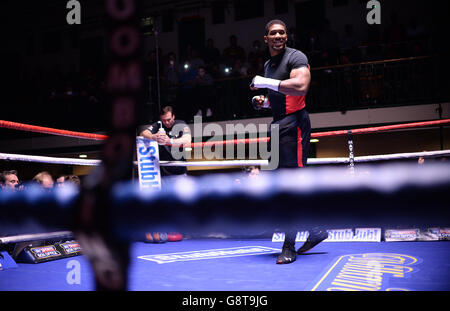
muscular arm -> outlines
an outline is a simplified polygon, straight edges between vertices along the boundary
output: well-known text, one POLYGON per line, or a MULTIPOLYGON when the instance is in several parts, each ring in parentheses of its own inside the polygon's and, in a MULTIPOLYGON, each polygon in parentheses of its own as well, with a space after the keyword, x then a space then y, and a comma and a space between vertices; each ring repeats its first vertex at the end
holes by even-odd
MULTIPOLYGON (((140 136, 142 136, 148 139, 154 140, 161 144, 170 144, 170 138, 165 134, 153 134, 147 129, 140 133, 140 136)), ((191 142, 191 135, 188 127, 183 130, 184 134, 179 138, 173 138, 173 145, 181 145, 190 144, 191 142)))
POLYGON ((185 132, 182 137, 176 139, 174 138, 173 140, 173 144, 176 145, 181 145, 190 144, 191 142, 191 134, 185 132))
POLYGON ((147 129, 143 131, 140 134, 140 136, 144 136, 142 137, 152 140, 156 140, 156 134, 152 134, 150 131, 150 130, 147 129))
POLYGON ((294 69, 290 72, 290 78, 286 80, 281 81, 279 88, 279 92, 287 95, 296 96, 305 96, 309 88, 311 77, 309 69, 306 67, 302 67, 294 69))

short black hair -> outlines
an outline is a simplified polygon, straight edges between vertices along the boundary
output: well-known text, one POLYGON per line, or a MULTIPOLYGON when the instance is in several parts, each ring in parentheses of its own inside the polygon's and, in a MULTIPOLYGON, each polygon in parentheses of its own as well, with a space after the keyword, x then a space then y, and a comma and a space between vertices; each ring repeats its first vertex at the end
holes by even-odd
POLYGON ((173 115, 173 108, 170 106, 166 106, 161 110, 160 115, 161 116, 169 112, 171 112, 173 115))
POLYGON ((287 32, 287 27, 285 23, 282 21, 278 19, 275 19, 270 21, 266 24, 265 28, 266 36, 269 32, 269 29, 272 25, 277 24, 279 24, 283 26, 286 30, 287 32))
POLYGON ((18 172, 15 170, 7 170, 0 173, 0 183, 2 183, 3 184, 6 180, 6 176, 9 175, 13 174, 14 175, 18 176, 18 172))

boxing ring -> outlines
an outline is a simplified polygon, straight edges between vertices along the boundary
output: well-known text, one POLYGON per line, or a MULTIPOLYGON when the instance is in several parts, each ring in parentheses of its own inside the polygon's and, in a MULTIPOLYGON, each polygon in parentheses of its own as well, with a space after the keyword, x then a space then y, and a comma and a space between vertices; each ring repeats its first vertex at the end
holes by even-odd
MULTIPOLYGON (((446 259, 450 253, 449 234, 449 215, 448 192, 450 188, 450 166, 446 162, 423 165, 378 163, 382 161, 449 156, 450 150, 353 157, 351 135, 425 126, 440 126, 448 124, 450 120, 433 121, 372 128, 313 133, 311 138, 338 135, 349 135, 349 157, 308 159, 309 167, 296 170, 262 171, 256 179, 245 178, 244 173, 228 173, 195 177, 189 176, 175 180, 172 187, 164 187, 158 191, 142 191, 138 182, 121 181, 113 185, 108 196, 108 238, 119 246, 127 245, 127 290, 179 292, 172 302, 174 307, 183 305, 186 299, 195 306, 195 295, 184 294, 192 291, 211 292, 217 307, 245 302, 214 291, 251 291, 256 298, 245 298, 247 306, 264 305, 264 299, 256 292, 308 291, 450 291, 450 271, 446 259), (297 247, 306 239, 308 230, 315 226, 327 227, 329 238, 308 252, 299 255, 296 262, 281 266, 274 263, 280 252, 285 228, 298 227, 297 247), (149 232, 183 232, 184 239, 176 242, 148 243, 144 237, 149 232)), ((79 212, 80 191, 74 187, 57 188, 50 192, 43 192, 32 186, 21 192, 0 191, 0 228, 9 230, 12 234, 0 238, 1 253, 0 290, 5 291, 89 291, 98 289, 96 268, 93 259, 101 260, 108 271, 114 271, 114 264, 121 266, 124 259, 120 253, 117 260, 94 239, 87 239, 74 222, 79 212), (37 241, 58 247, 62 244, 75 245, 74 253, 57 259, 34 263, 19 255, 16 246, 22 245, 22 252, 37 241)), ((0 160, 50 163, 101 167, 102 160, 73 159, 0 153, 0 160)), ((80 133, 0 121, 2 127, 88 139, 107 140, 107 135, 80 133)), ((265 165, 267 160, 245 160, 180 162, 161 162, 160 165, 234 166, 265 165)), ((228 144, 255 143, 259 140, 244 139, 220 142, 192 143, 189 148, 202 148, 209 144, 228 144)))

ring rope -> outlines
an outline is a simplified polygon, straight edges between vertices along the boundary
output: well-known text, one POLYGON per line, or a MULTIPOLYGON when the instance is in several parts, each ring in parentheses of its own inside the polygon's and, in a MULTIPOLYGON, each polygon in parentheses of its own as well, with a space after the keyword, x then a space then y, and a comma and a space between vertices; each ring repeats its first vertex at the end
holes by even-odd
POLYGON ((63 239, 64 238, 73 238, 74 236, 72 232, 70 231, 59 231, 55 232, 46 232, 44 233, 26 234, 12 236, 0 237, 0 244, 17 243, 30 241, 37 240, 41 240, 45 239, 47 240, 55 238, 63 239))
MULTIPOLYGON (((16 154, 0 153, 0 160, 14 161, 33 162, 54 164, 78 165, 83 166, 96 166, 100 164, 102 160, 88 159, 64 158, 16 154)), ((223 167, 228 166, 261 166, 268 165, 268 160, 263 160, 248 160, 200 161, 160 161, 160 166, 194 167, 207 166, 219 166, 223 167)), ((411 159, 421 157, 429 157, 450 156, 450 149, 446 150, 419 152, 403 153, 379 155, 374 155, 354 157, 354 161, 359 163, 390 160, 394 160, 411 159)), ((334 158, 310 158, 307 163, 312 165, 321 164, 346 164, 350 162, 349 157, 338 157, 334 158)), ((135 165, 138 163, 135 160, 135 165)))
MULTIPOLYGON (((134 182, 118 183, 110 193, 111 203, 111 217, 115 224, 114 228, 125 240, 141 236, 150 226, 156 232, 192 232, 216 230, 235 234, 274 227, 295 225, 308 226, 312 220, 337 228, 343 225, 368 226, 419 225, 448 226, 449 212, 447 200, 450 183, 450 166, 438 162, 422 168, 415 165, 383 165, 371 170, 369 174, 349 175, 344 168, 331 169, 321 168, 315 171, 303 170, 276 171, 266 175, 262 173, 259 179, 242 180, 243 185, 235 182, 235 175, 211 175, 203 177, 178 179, 174 186, 159 192, 143 193, 134 182), (171 209, 167 208, 168 199, 171 203, 171 209), (299 200, 303 202, 300 209, 298 204, 299 200), (387 215, 380 218, 375 215, 387 215)), ((32 186, 24 192, 0 191, 0 205, 3 215, 0 219, 0 227, 9 225, 20 234, 36 233, 34 228, 28 227, 24 219, 33 219, 47 230, 60 231, 69 229, 71 213, 79 194, 70 187, 55 188, 50 192, 35 191, 32 186)))
MULTIPOLYGON (((13 161, 32 162, 54 164, 79 165, 82 166, 98 166, 102 160, 92 159, 63 158, 44 156, 39 156, 16 154, 0 153, 0 160, 13 161)), ((256 160, 241 160, 219 161, 194 161, 190 162, 180 161, 160 161, 160 166, 175 166, 179 167, 192 166, 196 167, 201 166, 253 166, 251 165, 260 166, 269 165, 267 160, 256 160)), ((137 166, 137 160, 133 163, 137 166)))
POLYGON ((20 154, 16 154, 0 153, 0 160, 12 161, 35 162, 41 163, 56 164, 76 165, 89 166, 96 166, 100 164, 102 160, 88 159, 67 158, 63 158, 44 156, 26 155, 20 154))
MULTIPOLYGON (((362 163, 369 162, 381 161, 390 160, 395 160, 412 159, 422 157, 429 157, 450 156, 450 149, 448 150, 443 150, 424 152, 399 153, 395 154, 376 155, 362 156, 354 157, 354 162, 362 163)), ((316 158, 308 159, 308 164, 348 164, 351 160, 347 157, 337 157, 335 158, 316 158)))
MULTIPOLYGON (((351 132, 353 134, 364 134, 381 132, 400 129, 404 129, 420 127, 441 125, 450 123, 450 119, 442 119, 444 120, 439 120, 419 122, 408 123, 402 124, 383 126, 364 128, 356 129, 352 129, 351 132)), ((340 130, 336 131, 332 131, 313 133, 311 135, 312 138, 318 138, 330 136, 341 136, 348 135, 348 130, 340 130)))
POLYGON ((24 131, 56 135, 61 136, 85 139, 100 140, 105 140, 109 137, 107 135, 87 133, 65 130, 57 129, 46 127, 25 124, 8 121, 0 120, 0 128, 5 128, 24 131))
MULTIPOLYGON (((0 121, 0 128, 4 128, 42 133, 77 138, 99 140, 105 140, 109 137, 107 135, 86 133, 80 132, 56 129, 19 123, 1 120, 0 121)), ((381 132, 400 129, 405 129, 429 126, 435 126, 439 125, 450 124, 450 119, 444 119, 440 120, 417 122, 400 124, 374 127, 354 129, 351 130, 353 134, 364 134, 381 132)), ((202 148, 206 146, 211 146, 219 144, 243 144, 267 142, 271 139, 268 137, 264 137, 262 138, 254 138, 240 139, 221 141, 217 141, 197 142, 185 145, 184 147, 197 148, 202 148)), ((332 136, 343 136, 348 134, 348 130, 338 130, 336 131, 332 131, 312 133, 310 138, 318 138, 332 136)))

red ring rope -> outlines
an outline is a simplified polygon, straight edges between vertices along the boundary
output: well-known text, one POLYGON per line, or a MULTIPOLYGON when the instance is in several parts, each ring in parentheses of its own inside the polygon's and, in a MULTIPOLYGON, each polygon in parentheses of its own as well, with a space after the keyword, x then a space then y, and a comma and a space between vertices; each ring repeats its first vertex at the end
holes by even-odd
MULTIPOLYGON (((86 139, 101 140, 105 140, 109 137, 107 135, 95 134, 63 130, 25 124, 1 120, 0 121, 0 128, 4 128, 41 133, 63 136, 86 139)), ((400 129, 414 128, 418 127, 442 125, 450 123, 450 119, 442 119, 444 120, 439 120, 410 123, 366 128, 354 129, 350 130, 352 134, 365 134, 400 129)), ((228 144, 245 144, 263 142, 268 142, 271 138, 265 137, 263 138, 252 138, 221 141, 212 141, 193 143, 184 146, 187 147, 196 148, 221 144, 225 145, 228 144)), ((341 136, 348 135, 348 130, 339 130, 337 131, 319 132, 311 134, 311 138, 316 138, 332 136, 341 136)))
POLYGON ((8 121, 0 120, 0 128, 5 128, 18 130, 49 134, 61 136, 72 137, 77 138, 97 140, 105 140, 109 137, 107 135, 95 134, 79 132, 64 130, 50 128, 25 124, 13 122, 8 121))
MULTIPOLYGON (((365 134, 398 129, 403 129, 419 127, 439 125, 446 124, 450 123, 450 119, 444 119, 442 120, 428 121, 403 124, 392 125, 375 127, 355 129, 352 129, 351 132, 353 134, 365 134)), ((339 136, 348 135, 348 130, 339 130, 335 131, 312 133, 310 137, 315 138, 331 136, 339 136)))

